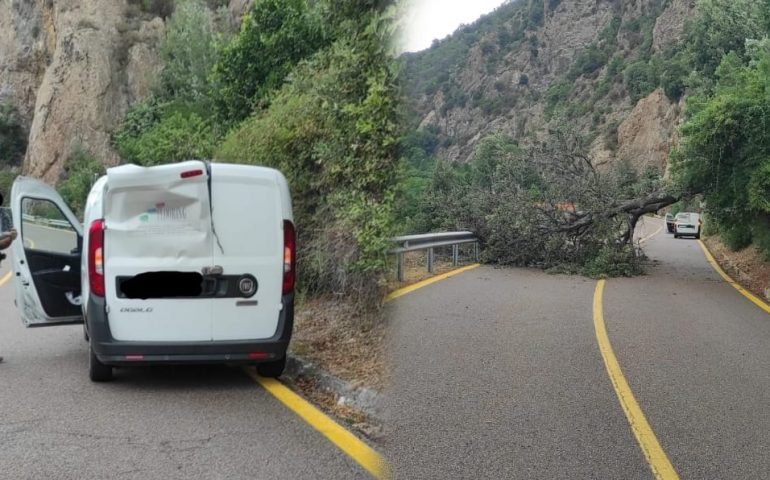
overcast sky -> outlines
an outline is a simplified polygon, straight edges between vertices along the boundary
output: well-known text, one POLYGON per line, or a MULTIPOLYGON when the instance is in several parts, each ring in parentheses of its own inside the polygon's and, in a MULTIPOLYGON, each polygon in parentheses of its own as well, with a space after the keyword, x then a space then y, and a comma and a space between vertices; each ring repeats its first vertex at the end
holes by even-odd
POLYGON ((460 24, 469 24, 484 14, 490 12, 506 0, 410 0, 410 5, 405 24, 404 50, 409 51, 418 51, 429 47, 434 39, 441 39, 452 33, 460 24))

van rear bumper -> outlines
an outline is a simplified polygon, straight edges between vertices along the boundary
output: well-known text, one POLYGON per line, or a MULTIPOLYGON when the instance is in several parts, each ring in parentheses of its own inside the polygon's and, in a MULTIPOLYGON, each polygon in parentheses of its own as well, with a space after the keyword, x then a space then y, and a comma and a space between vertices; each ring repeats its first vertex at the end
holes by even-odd
POLYGON ((106 365, 120 366, 160 364, 254 364, 278 360, 285 356, 292 335, 294 316, 294 294, 282 297, 282 307, 276 331, 273 337, 265 339, 207 342, 140 342, 115 340, 112 336, 108 324, 104 298, 89 296, 86 323, 92 347, 98 360, 106 365))

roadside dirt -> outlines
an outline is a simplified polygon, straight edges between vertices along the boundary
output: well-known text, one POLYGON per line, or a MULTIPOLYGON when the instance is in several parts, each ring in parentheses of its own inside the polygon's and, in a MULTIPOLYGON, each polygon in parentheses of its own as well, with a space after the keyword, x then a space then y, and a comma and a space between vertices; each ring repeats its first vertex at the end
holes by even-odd
POLYGON ((766 301, 770 301, 770 264, 754 246, 750 246, 742 250, 735 252, 731 251, 715 236, 703 239, 715 259, 728 274, 750 291, 766 301))
POLYGON ((382 312, 376 312, 362 315, 354 306, 333 297, 325 297, 304 301, 295 318, 295 329, 290 348, 291 352, 297 356, 315 363, 323 369, 336 376, 354 384, 379 390, 384 386, 385 372, 383 356, 385 328, 382 312))
MULTIPOLYGON (((290 353, 306 362, 312 362, 324 371, 355 386, 381 391, 385 383, 384 347, 385 324, 381 311, 363 315, 353 306, 334 296, 305 300, 297 309, 290 353)), ((376 439, 382 429, 376 419, 370 417, 367 413, 340 402, 337 394, 327 391, 319 386, 316 377, 299 376, 290 384, 305 397, 365 437, 376 439)))

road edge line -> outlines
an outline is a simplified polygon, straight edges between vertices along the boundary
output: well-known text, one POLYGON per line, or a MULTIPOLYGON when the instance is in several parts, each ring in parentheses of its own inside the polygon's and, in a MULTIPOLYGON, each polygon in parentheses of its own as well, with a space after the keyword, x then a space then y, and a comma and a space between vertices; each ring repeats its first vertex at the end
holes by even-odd
POLYGON ((761 309, 770 315, 770 305, 769 305, 758 297, 746 289, 741 285, 722 269, 711 253, 708 248, 702 240, 698 239, 698 243, 705 254, 707 260, 715 271, 730 285, 745 297, 761 309))
POLYGON ((0 287, 1 287, 11 279, 12 273, 10 270, 9 272, 1 278, 0 279, 0 287))
POLYGON ((679 480, 678 475, 659 442, 631 390, 622 372, 621 368, 612 348, 607 332, 603 314, 603 295, 605 280, 598 280, 595 290, 593 301, 593 317, 596 336, 600 351, 613 387, 632 430, 656 479, 661 480, 679 480))
POLYGON ((655 232, 639 240, 639 245, 649 240, 660 233, 663 229, 665 227, 665 223, 657 229, 655 232))
POLYGON ((407 294, 431 284, 470 270, 474 269, 480 266, 479 262, 463 267, 459 268, 443 274, 437 275, 421 281, 396 290, 388 294, 382 302, 386 303, 407 294))
POLYGON ((256 382, 277 399, 285 406, 328 439, 334 445, 345 453, 376 479, 385 480, 389 478, 389 469, 386 461, 372 448, 359 438, 333 420, 316 407, 276 379, 262 377, 257 374, 253 368, 242 369, 256 382))

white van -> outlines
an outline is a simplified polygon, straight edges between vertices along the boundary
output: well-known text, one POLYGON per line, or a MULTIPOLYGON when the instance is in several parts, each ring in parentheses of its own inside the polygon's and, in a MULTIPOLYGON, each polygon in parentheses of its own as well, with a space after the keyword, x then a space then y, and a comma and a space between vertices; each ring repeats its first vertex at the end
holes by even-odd
POLYGON ((698 213, 686 212, 679 212, 675 218, 675 222, 674 238, 680 238, 686 236, 693 236, 696 240, 700 238, 702 223, 703 223, 698 213))
POLYGON ((12 186, 11 203, 14 226, 21 236, 12 246, 18 310, 25 325, 31 327, 84 322, 85 337, 90 343, 89 377, 95 381, 111 380, 113 366, 198 363, 256 364, 260 375, 276 377, 282 373, 293 325, 296 244, 289 188, 282 173, 261 167, 190 161, 148 168, 130 165, 111 168, 93 187, 87 199, 83 227, 55 190, 40 181, 20 176, 12 186))

